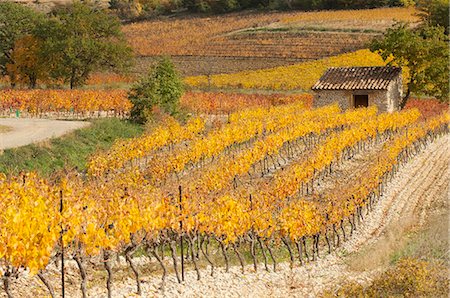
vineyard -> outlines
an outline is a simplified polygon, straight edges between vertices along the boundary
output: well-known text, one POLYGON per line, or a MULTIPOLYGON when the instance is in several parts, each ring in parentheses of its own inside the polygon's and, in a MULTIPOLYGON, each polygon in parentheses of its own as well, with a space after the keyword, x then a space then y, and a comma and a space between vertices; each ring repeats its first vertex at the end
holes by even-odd
POLYGON ((39 90, 0 90, 0 116, 19 116, 15 114, 19 111, 22 116, 33 117, 68 118, 84 118, 107 117, 127 117, 132 105, 126 97, 126 91, 122 90, 98 90, 94 91, 86 90, 39 90))
MULTIPOLYGON (((386 64, 378 54, 368 51, 367 49, 309 62, 305 62, 293 65, 276 67, 271 69, 264 69, 252 71, 246 71, 233 74, 221 74, 209 76, 199 76, 189 77, 185 79, 186 83, 194 87, 236 88, 253 89, 282 90, 310 90, 315 83, 329 67, 362 66, 383 66, 386 64)), ((404 69, 403 78, 407 79, 408 73, 404 69)))
POLYGON ((328 21, 332 29, 339 22, 342 29, 366 29, 370 22, 375 23, 374 28, 378 30, 387 28, 394 19, 414 21, 418 19, 414 17, 415 9, 402 8, 368 10, 331 12, 263 13, 232 14, 225 16, 216 16, 212 17, 159 20, 127 25, 124 29, 125 34, 135 50, 140 56, 171 55, 225 56, 264 57, 280 56, 284 57, 307 58, 315 52, 321 51, 310 46, 324 47, 325 53, 329 53, 325 47, 336 48, 354 46, 361 47, 367 39, 345 33, 339 41, 332 39, 333 44, 327 43, 329 36, 312 36, 307 32, 293 33, 280 31, 277 35, 269 31, 251 32, 250 29, 270 27, 278 29, 282 27, 289 26, 296 28, 309 28, 315 25, 326 27, 328 21), (318 24, 318 19, 327 20, 322 23, 318 24), (188 27, 190 32, 185 32, 188 27), (209 30, 204 30, 205 26, 209 30))
MULTIPOLYGON (((68 90, 0 90, 0 115, 7 117, 18 116, 29 117, 68 119, 79 119, 105 117, 118 117, 127 118, 132 105, 129 101, 125 90, 116 89, 114 90, 100 90, 96 91, 68 90)), ((180 105, 185 110, 195 114, 228 114, 243 108, 260 107, 268 107, 302 101, 309 108, 312 104, 312 96, 308 94, 285 95, 281 94, 248 94, 212 92, 186 92, 181 99, 180 105)))
POLYGON ((225 119, 210 127, 202 117, 192 117, 184 126, 170 119, 142 137, 116 142, 110 150, 92 155, 86 174, 70 173, 57 181, 47 181, 33 173, 24 173, 16 177, 0 177, 0 184, 0 262, 6 294, 12 296, 13 279, 24 274, 37 275, 53 297, 55 282, 46 269, 59 263, 56 274, 64 274, 64 263, 73 260, 79 272, 79 284, 72 291, 85 297, 90 293, 91 274, 104 268, 107 276, 105 285, 109 298, 114 292, 115 260, 119 255, 125 258, 135 277, 136 292, 143 295, 140 274, 151 262, 160 266, 162 292, 168 276, 174 276, 180 282, 185 281, 185 270, 192 269, 198 279, 204 278, 201 268, 207 266, 210 275, 220 274, 218 267, 228 272, 233 261, 237 262, 244 273, 248 261, 256 272, 261 264, 266 271, 277 271, 284 254, 291 266, 298 266, 332 252, 351 236, 367 215, 376 208, 387 184, 404 164, 442 135, 447 134, 450 117, 447 112, 430 114, 425 117, 415 108, 389 114, 378 114, 375 107, 343 111, 334 105, 312 110, 300 99, 280 105, 235 110, 226 108, 220 111, 230 114, 225 119), (344 178, 335 176, 339 170, 353 164, 352 175, 344 178), (151 261, 137 262, 137 252, 150 256, 151 261), (364 163, 354 165, 354 159, 366 155, 364 163))
POLYGON ((139 57, 136 71, 142 73, 154 61, 153 57, 161 55, 171 55, 184 76, 228 73, 294 64, 304 61, 328 57, 365 48, 367 43, 382 32, 396 21, 418 22, 414 8, 382 8, 384 9, 310 12, 235 13, 222 16, 173 18, 134 23, 125 26, 123 30, 134 51, 139 57))
POLYGON ((186 92, 181 99, 181 106, 188 111, 192 112, 195 114, 227 114, 235 112, 244 108, 252 108, 263 107, 268 108, 272 106, 301 102, 307 107, 312 107, 313 96, 307 93, 287 95, 283 94, 249 94, 235 93, 213 92, 186 92))

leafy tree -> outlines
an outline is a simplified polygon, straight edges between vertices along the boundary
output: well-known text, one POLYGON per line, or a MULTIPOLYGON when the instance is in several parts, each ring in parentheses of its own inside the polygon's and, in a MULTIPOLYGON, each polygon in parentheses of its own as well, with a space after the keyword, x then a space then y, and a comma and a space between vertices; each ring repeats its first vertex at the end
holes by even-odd
POLYGON ((419 14, 425 23, 431 26, 441 26, 445 28, 445 33, 449 35, 449 19, 450 17, 449 12, 449 8, 450 0, 419 0, 417 5, 421 13, 419 14))
POLYGON ((12 58, 12 52, 17 41, 27 35, 31 34, 38 24, 44 19, 42 14, 39 13, 30 8, 23 5, 11 2, 0 2, 0 74, 10 76, 12 87, 14 87, 16 80, 13 73, 9 73, 7 65, 15 64, 12 58))
POLYGON ((17 82, 28 84, 29 88, 34 89, 36 86, 38 80, 45 81, 49 80, 49 69, 44 57, 40 53, 41 42, 31 35, 27 35, 15 41, 16 42, 10 56, 12 63, 8 63, 6 66, 7 71, 11 79, 14 80, 13 85, 17 82))
POLYGON ((130 91, 128 96, 133 105, 131 112, 131 117, 135 122, 144 123, 151 119, 153 108, 158 107, 170 115, 175 115, 179 113, 179 102, 183 92, 183 83, 173 64, 169 58, 162 58, 149 72, 147 76, 140 80, 130 91))
POLYGON ((434 96, 442 101, 448 101, 449 83, 449 66, 448 64, 449 54, 447 38, 442 27, 433 27, 427 26, 416 29, 410 29, 408 24, 400 23, 392 28, 388 29, 383 38, 378 40, 374 40, 371 45, 371 50, 380 54, 382 58, 392 64, 402 67, 407 67, 410 73, 410 77, 407 86, 407 92, 400 105, 402 109, 410 96, 411 92, 424 94, 434 96))
POLYGON ((52 74, 54 78, 61 78, 73 88, 83 85, 93 71, 121 71, 126 69, 130 66, 132 55, 132 50, 127 44, 123 35, 119 19, 107 13, 106 11, 84 3, 76 2, 70 5, 60 7, 53 11, 54 19, 48 21, 45 26, 41 26, 37 35, 45 41, 43 50, 52 63, 52 74))

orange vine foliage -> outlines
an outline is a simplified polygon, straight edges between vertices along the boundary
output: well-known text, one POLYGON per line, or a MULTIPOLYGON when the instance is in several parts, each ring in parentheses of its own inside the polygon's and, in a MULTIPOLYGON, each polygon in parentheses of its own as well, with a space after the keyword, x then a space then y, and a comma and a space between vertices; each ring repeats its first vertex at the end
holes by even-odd
POLYGON ((105 85, 103 84, 109 85, 116 84, 131 83, 135 81, 135 77, 131 75, 123 75, 112 73, 93 73, 89 78, 87 82, 87 85, 105 85))
POLYGON ((372 25, 367 28, 368 21, 381 31, 394 21, 417 21, 416 10, 409 8, 382 8, 378 9, 309 12, 290 12, 238 13, 224 15, 187 18, 158 19, 145 22, 137 22, 126 25, 123 30, 129 42, 139 56, 176 55, 219 57, 255 57, 315 59, 326 56, 335 55, 351 48, 362 48, 366 42, 370 40, 371 35, 363 34, 358 35, 350 32, 339 32, 339 38, 335 38, 337 33, 331 30, 335 29, 373 29, 372 25), (320 34, 310 34, 307 29, 322 29, 320 34), (279 28, 289 29, 283 31, 269 30, 279 28), (323 32, 324 28, 333 32, 323 32), (294 29, 303 30, 300 34, 294 29), (336 28, 336 22, 342 26, 336 28))
POLYGON ((417 108, 420 112, 423 118, 427 118, 436 116, 448 110, 449 107, 447 103, 440 102, 436 99, 420 99, 413 98, 409 99, 404 109, 408 109, 417 108))
POLYGON ((77 114, 81 113, 108 112, 113 112, 117 114, 127 114, 130 110, 132 106, 126 96, 126 91, 122 90, 28 90, 0 90, 0 111, 3 113, 11 113, 12 111, 19 110, 34 115, 39 115, 51 113, 73 113, 77 114))

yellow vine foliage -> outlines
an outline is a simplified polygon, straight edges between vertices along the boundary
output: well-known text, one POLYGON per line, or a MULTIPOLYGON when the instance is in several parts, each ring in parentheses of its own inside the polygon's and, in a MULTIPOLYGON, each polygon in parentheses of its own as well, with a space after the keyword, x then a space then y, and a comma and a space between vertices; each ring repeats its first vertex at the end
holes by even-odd
POLYGON ((200 118, 191 118, 185 126, 181 126, 177 121, 172 118, 168 118, 165 123, 152 130, 152 132, 143 136, 127 140, 122 140, 116 141, 108 151, 99 153, 93 156, 88 163, 88 174, 92 176, 102 176, 108 171, 112 171, 124 167, 126 163, 147 156, 153 151, 170 144, 174 144, 182 141, 191 139, 195 137, 205 129, 205 121, 200 118))
MULTIPOLYGON (((125 246, 133 242, 155 245, 182 235, 191 236, 200 234, 216 238, 226 246, 235 245, 252 233, 262 238, 278 241, 282 237, 297 241, 302 237, 315 235, 354 213, 356 208, 366 204, 368 195, 376 190, 377 186, 415 144, 448 124, 450 120, 448 113, 430 118, 424 122, 418 122, 419 114, 416 109, 387 115, 376 115, 376 108, 360 109, 339 114, 335 106, 322 109, 318 122, 340 124, 344 126, 341 131, 330 132, 318 145, 302 169, 310 174, 305 178, 296 164, 278 173, 271 183, 253 196, 248 196, 248 192, 198 195, 191 189, 183 194, 181 200, 171 192, 156 187, 152 181, 136 168, 118 171, 107 177, 99 176, 95 179, 87 179, 74 175, 55 183, 50 183, 33 174, 25 174, 18 177, 0 176, 0 265, 2 272, 9 267, 26 267, 34 274, 45 268, 61 244, 58 239, 62 230, 64 247, 69 252, 92 256, 100 255, 104 250, 120 251, 125 246), (289 199, 300 188, 299 179, 311 179, 310 167, 317 170, 340 158, 343 151, 363 140, 375 137, 384 130, 396 131, 385 144, 375 160, 368 166, 363 179, 357 180, 354 185, 348 185, 346 190, 318 200, 289 199), (60 199, 64 206, 60 212, 60 199)), ((246 122, 251 122, 261 134, 266 124, 262 119, 268 118, 267 110, 242 112, 243 119, 233 119, 230 125, 242 125, 246 122)), ((231 139, 224 138, 221 144, 217 139, 215 130, 212 134, 216 148, 225 148, 231 139)), ((290 128, 274 125, 273 135, 290 128)), ((262 137, 268 141, 267 148, 278 147, 278 143, 262 137)), ((196 157, 211 153, 201 146, 202 153, 195 153, 196 157)), ((301 110, 296 112, 299 116, 312 112, 301 110)), ((280 107, 280 111, 286 112, 289 107, 280 107)), ((179 131, 185 131, 186 126, 180 126, 179 131)), ((235 167, 236 174, 244 173, 235 167)), ((243 150, 251 152, 254 148, 247 148, 243 150)), ((276 151, 265 149, 268 154, 276 151)), ((227 181, 233 176, 224 176, 227 181)), ((312 132, 316 129, 311 125, 312 132)), ((233 140, 238 141, 240 136, 233 140)))
MULTIPOLYGON (((289 66, 284 66, 268 69, 241 72, 232 74, 224 74, 214 75, 209 78, 205 76, 186 77, 185 82, 190 85, 196 87, 204 87, 210 84, 215 87, 220 88, 268 89, 269 90, 309 90, 329 67, 362 66, 382 66, 387 65, 379 55, 368 50, 368 48, 351 53, 344 54, 314 61, 301 63, 289 66)), ((405 70, 403 77, 407 78, 407 73, 405 70)))

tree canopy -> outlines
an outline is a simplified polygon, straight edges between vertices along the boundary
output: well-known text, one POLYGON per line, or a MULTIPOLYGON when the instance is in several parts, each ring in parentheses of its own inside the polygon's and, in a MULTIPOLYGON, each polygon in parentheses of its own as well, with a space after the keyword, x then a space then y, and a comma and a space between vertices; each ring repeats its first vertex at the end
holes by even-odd
POLYGON ((383 38, 374 40, 371 45, 371 50, 379 53, 384 60, 392 64, 409 69, 409 80, 407 84, 407 92, 401 104, 402 109, 404 107, 411 93, 423 94, 433 96, 442 101, 448 101, 449 85, 449 68, 448 61, 449 57, 448 40, 443 27, 425 26, 414 29, 409 28, 409 25, 405 23, 400 23, 392 28, 388 29, 383 38))
POLYGON ((131 65, 132 57, 132 50, 128 45, 121 30, 120 19, 104 10, 87 3, 75 2, 69 5, 59 6, 47 16, 36 12, 22 5, 8 2, 0 4, 0 64, 1 74, 9 76, 11 83, 28 81, 28 85, 33 88, 38 80, 45 81, 51 78, 56 82, 64 82, 69 84, 71 88, 83 86, 93 71, 124 71, 131 65))
POLYGON ((449 20, 450 16, 449 11, 450 0, 419 0, 417 5, 420 11, 421 11, 420 15, 425 23, 430 26, 441 26, 445 28, 445 33, 449 34, 449 20))
POLYGON ((54 19, 51 24, 51 29, 44 31, 42 36, 45 40, 44 51, 56 62, 52 71, 53 75, 57 78, 61 78, 70 85, 71 88, 83 85, 93 71, 116 69, 122 70, 129 66, 131 59, 131 49, 127 44, 123 35, 120 29, 120 21, 115 17, 102 10, 89 5, 75 2, 71 5, 60 7, 52 12, 54 19))
POLYGON ((149 121, 152 117, 152 112, 155 107, 161 108, 164 112, 173 116, 179 112, 179 102, 183 92, 183 83, 172 62, 169 58, 164 57, 159 60, 158 63, 151 68, 147 76, 146 76, 133 86, 129 93, 129 98, 133 105, 131 112, 131 117, 135 122, 142 123, 149 121))
POLYGON ((15 62, 13 58, 13 50, 17 42, 21 39, 30 34, 35 30, 36 26, 43 21, 44 15, 41 14, 28 7, 18 4, 10 2, 0 2, 0 75, 10 75, 13 83, 15 82, 15 74, 8 71, 8 65, 13 65, 15 62))

